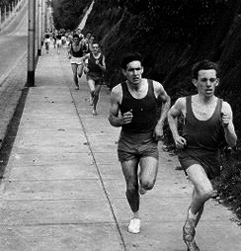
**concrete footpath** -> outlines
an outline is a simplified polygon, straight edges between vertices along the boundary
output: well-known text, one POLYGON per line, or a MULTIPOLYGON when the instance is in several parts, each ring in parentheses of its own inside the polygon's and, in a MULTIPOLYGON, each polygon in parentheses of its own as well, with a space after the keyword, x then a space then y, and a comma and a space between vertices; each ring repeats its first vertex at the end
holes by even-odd
MULTIPOLYGON (((109 89, 103 86, 97 116, 92 116, 92 108, 89 104, 89 95, 85 77, 82 78, 80 91, 76 91, 73 84, 71 68, 64 51, 59 54, 52 48, 49 54, 43 53, 39 60, 36 72, 36 87, 30 88, 16 138, 11 153, 0 187, 0 250, 9 251, 132 251, 185 251, 186 247, 182 240, 182 228, 186 215, 186 210, 190 200, 192 187, 182 172, 174 169, 178 166, 177 158, 162 150, 164 146, 160 144, 160 151, 159 172, 155 188, 141 198, 142 229, 140 234, 134 235, 127 232, 127 226, 132 215, 125 197, 125 184, 117 158, 116 151, 119 129, 111 127, 108 121, 109 89)), ((226 208, 211 200, 206 206, 204 215, 197 229, 197 242, 202 251, 236 251, 241 249, 241 229, 234 220, 234 215, 226 208)))

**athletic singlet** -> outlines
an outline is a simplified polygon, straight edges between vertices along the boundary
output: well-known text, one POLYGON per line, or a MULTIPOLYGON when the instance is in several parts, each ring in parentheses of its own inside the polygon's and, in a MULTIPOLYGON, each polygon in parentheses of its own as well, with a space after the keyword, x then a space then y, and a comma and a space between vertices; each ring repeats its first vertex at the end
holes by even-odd
POLYGON ((191 105, 191 96, 186 97, 186 115, 185 124, 183 130, 183 137, 187 140, 187 144, 183 150, 190 150, 206 152, 217 152, 217 149, 220 143, 221 139, 223 139, 223 129, 221 123, 221 114, 222 100, 218 99, 216 107, 214 112, 212 116, 207 120, 203 121, 196 118, 193 112, 191 105))
POLYGON ((99 60, 99 62, 102 66, 103 56, 104 55, 100 54, 99 58, 96 59, 93 55, 93 53, 90 53, 90 56, 88 60, 88 66, 89 72, 91 72, 100 73, 102 76, 102 71, 100 67, 96 64, 96 60, 99 60))
POLYGON ((141 99, 137 99, 132 96, 129 91, 126 82, 121 83, 123 94, 122 104, 120 106, 120 110, 122 114, 123 114, 128 111, 132 110, 133 116, 132 122, 128 124, 123 125, 121 130, 125 133, 137 134, 140 133, 145 133, 153 131, 156 125, 157 121, 157 100, 154 93, 154 88, 152 80, 148 80, 148 90, 147 95, 143 98, 141 99))
POLYGON ((80 46, 80 50, 76 52, 76 51, 73 50, 73 47, 71 42, 70 47, 71 55, 74 57, 83 57, 84 55, 83 49, 83 45, 81 43, 80 46))

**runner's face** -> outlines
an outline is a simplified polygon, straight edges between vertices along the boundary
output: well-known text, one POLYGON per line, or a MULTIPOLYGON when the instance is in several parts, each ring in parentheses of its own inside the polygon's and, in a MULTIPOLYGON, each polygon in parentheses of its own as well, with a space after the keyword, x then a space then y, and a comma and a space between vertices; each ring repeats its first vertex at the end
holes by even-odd
POLYGON ((197 87, 198 93, 204 96, 205 97, 209 97, 213 96, 217 85, 218 85, 219 81, 219 80, 216 75, 216 70, 212 69, 208 69, 210 70, 200 70, 198 74, 198 79, 193 79, 193 84, 197 87))
POLYGON ((77 43, 79 42, 79 38, 75 37, 73 39, 74 43, 78 44, 77 43))
POLYGON ((126 78, 130 83, 135 84, 140 84, 142 79, 143 68, 140 61, 133 61, 129 63, 128 63, 125 71, 123 68, 123 73, 126 78))
POLYGON ((98 44, 94 44, 92 45, 93 53, 98 53, 99 51, 99 45, 98 44))

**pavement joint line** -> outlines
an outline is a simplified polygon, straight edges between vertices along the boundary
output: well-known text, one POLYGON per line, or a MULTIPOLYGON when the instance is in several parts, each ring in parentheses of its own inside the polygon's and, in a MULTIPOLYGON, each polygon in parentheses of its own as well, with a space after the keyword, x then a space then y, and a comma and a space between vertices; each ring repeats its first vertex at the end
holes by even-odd
MULTIPOLYGON (((73 101, 73 104, 75 108, 76 113, 78 117, 84 133, 85 139, 86 137, 88 147, 91 153, 99 178, 108 203, 110 209, 116 225, 118 232, 120 236, 124 251, 127 251, 127 245, 126 245, 124 237, 121 231, 121 229, 116 216, 108 194, 106 188, 100 171, 96 160, 92 149, 90 143, 88 135, 87 135, 85 126, 78 111, 76 102, 72 93, 69 86, 67 86, 69 90, 71 97, 73 101)), ((62 62, 59 57, 59 61, 62 69, 62 73, 66 71, 64 67, 63 66, 62 62)), ((65 79, 68 80, 66 76, 67 76, 67 74, 63 74, 65 79)), ((67 80, 66 82, 68 82, 67 80)))
POLYGON ((74 222, 70 223, 66 222, 54 223, 47 223, 31 224, 0 224, 0 226, 3 226, 11 228, 12 227, 20 227, 24 226, 27 227, 44 226, 68 226, 75 225, 73 226, 84 225, 103 225, 101 224, 109 225, 113 225, 116 223, 112 222, 105 221, 101 222, 95 222, 91 221, 93 222, 77 222, 79 223, 74 222))
MULTIPOLYGON (((53 182, 60 182, 64 181, 62 182, 75 181, 89 181, 98 180, 98 178, 91 178, 83 179, 85 178, 82 178, 78 179, 52 179, 38 180, 34 179, 22 180, 23 179, 19 180, 12 179, 10 183, 19 183, 34 182, 46 182, 44 181, 48 182, 50 181, 53 182)), ((108 179, 111 180, 113 179, 108 179)))

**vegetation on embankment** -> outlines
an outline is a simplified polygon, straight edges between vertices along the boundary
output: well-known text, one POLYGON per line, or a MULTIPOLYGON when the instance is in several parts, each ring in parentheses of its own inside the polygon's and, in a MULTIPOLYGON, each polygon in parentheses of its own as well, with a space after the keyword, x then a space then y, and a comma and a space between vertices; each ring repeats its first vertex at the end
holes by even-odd
MULTIPOLYGON (((219 63, 221 71, 220 77, 221 81, 216 94, 231 104, 234 115, 234 122, 239 139, 241 135, 240 127, 241 121, 241 97, 240 93, 241 87, 241 0, 144 0, 96 0, 83 32, 92 31, 101 44, 107 60, 107 68, 106 81, 111 88, 123 79, 120 68, 120 62, 124 52, 132 50, 141 52, 144 58, 144 76, 161 82, 174 102, 180 96, 194 93, 195 90, 190 80, 190 70, 192 65, 199 60, 208 59, 219 63)), ((220 198, 228 202, 232 200, 232 206, 238 215, 241 216, 241 174, 240 149, 227 154, 222 154, 223 164, 222 176, 217 183, 220 198)), ((61 27, 72 29, 76 27, 83 14, 77 11, 71 13, 66 9, 68 0, 52 0, 55 4, 54 15, 56 26, 60 28, 60 19, 63 20, 74 19, 70 26, 61 27), (62 12, 59 12, 60 2, 62 6, 62 12)), ((91 0, 71 1, 76 8, 78 2, 80 11, 91 4, 91 0)), ((173 144, 168 127, 166 132, 169 148, 173 144)), ((65 25, 70 24, 66 21, 65 25)))

